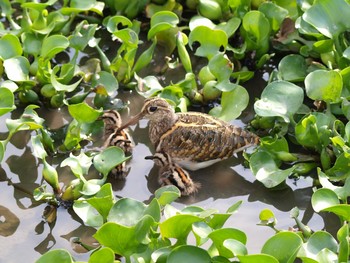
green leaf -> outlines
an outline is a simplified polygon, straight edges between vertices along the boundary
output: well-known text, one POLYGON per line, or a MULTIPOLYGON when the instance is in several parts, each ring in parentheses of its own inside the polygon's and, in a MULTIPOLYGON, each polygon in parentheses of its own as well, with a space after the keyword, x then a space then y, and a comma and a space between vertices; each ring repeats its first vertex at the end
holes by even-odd
POLYGON ((121 225, 111 222, 107 222, 102 226, 98 230, 93 236, 101 245, 111 248, 115 253, 124 256, 129 256, 136 253, 140 253, 146 250, 148 246, 138 241, 136 234, 135 227, 129 227, 121 225))
POLYGON ((331 71, 323 70, 316 70, 307 75, 305 79, 305 87, 306 93, 308 97, 314 100, 322 100, 328 102, 339 102, 342 90, 343 83, 341 75, 338 71, 330 70, 331 71))
POLYGON ((279 169, 276 163, 271 155, 265 152, 257 152, 251 155, 250 162, 250 167, 257 180, 264 184, 267 188, 271 188, 276 186, 284 182, 287 177, 294 171, 294 167, 289 168, 284 170, 279 169))
POLYGON ((350 16, 350 5, 346 1, 342 0, 325 0, 323 1, 316 1, 302 16, 305 21, 310 24, 320 32, 329 38, 336 38, 340 34, 344 32, 350 28, 350 21, 345 18, 350 16))
POLYGON ((177 199, 181 196, 181 194, 180 190, 176 187, 172 185, 168 185, 160 188, 155 191, 155 198, 158 199, 159 204, 163 206, 164 206, 171 203, 177 199))
POLYGON ((7 88, 3 87, 0 87, 0 116, 1 116, 15 109, 16 107, 14 103, 14 96, 12 91, 7 88))
POLYGON ((247 239, 245 233, 237 229, 231 228, 221 228, 223 229, 218 229, 211 232, 208 236, 213 242, 214 245, 218 251, 220 255, 227 258, 231 258, 235 256, 234 252, 241 251, 242 253, 242 247, 245 246, 247 239), (236 242, 234 243, 240 248, 236 251, 233 247, 233 243, 227 243, 227 246, 223 245, 226 240, 233 240, 238 241, 236 242), (241 244, 239 246, 237 242, 241 244), (230 248, 226 247, 229 246, 230 248))
POLYGON ((115 94, 119 87, 118 81, 117 80, 114 75, 108 72, 104 71, 97 72, 99 73, 94 74, 91 84, 93 87, 97 87, 100 86, 104 87, 107 92, 108 95, 111 96, 115 94))
POLYGON ((0 141, 0 161, 1 163, 4 157, 4 155, 6 148, 6 142, 4 141, 0 141))
POLYGON ((122 198, 115 203, 111 209, 109 214, 108 217, 108 221, 110 222, 114 222, 124 226, 135 226, 145 214, 146 206, 145 204, 139 201, 129 198, 122 198))
POLYGON ((231 91, 226 92, 222 92, 221 101, 221 106, 212 109, 209 113, 210 114, 221 119, 226 121, 230 121, 237 118, 247 106, 249 102, 249 95, 246 89, 240 85, 236 85, 236 87, 231 91))
POLYGON ((147 36, 149 38, 147 39, 152 39, 155 35, 162 31, 164 31, 168 29, 176 27, 176 26, 179 22, 179 18, 178 17, 175 13, 168 11, 162 11, 155 13, 151 18, 151 26, 147 36))
POLYGON ((68 85, 62 83, 57 80, 61 79, 57 77, 56 74, 60 69, 63 70, 65 65, 73 65, 71 64, 66 64, 61 67, 59 65, 55 66, 51 73, 50 78, 52 84, 55 89, 55 90, 60 91, 71 92, 75 90, 82 80, 82 78, 79 79, 79 80, 72 84, 68 85))
POLYGON ((195 55, 202 57, 206 57, 210 60, 212 57, 221 52, 220 50, 222 49, 226 50, 228 43, 228 38, 225 32, 221 30, 216 29, 212 29, 208 27, 204 26, 199 26, 189 33, 189 46, 192 48, 194 42, 199 42, 200 46, 196 49, 195 55))
POLYGON ((36 263, 44 263, 48 262, 57 263, 72 263, 74 262, 69 252, 63 249, 53 249, 55 250, 48 251, 37 260, 36 263))
POLYGON ((9 79, 13 81, 28 81, 29 79, 29 69, 30 65, 28 59, 22 56, 16 56, 5 60, 4 63, 5 72, 8 78, 9 79))
POLYGON ((255 110, 258 115, 266 117, 275 116, 279 116, 283 118, 285 122, 289 122, 292 115, 297 112, 299 108, 303 103, 304 95, 303 90, 299 87, 289 82, 283 81, 276 81, 267 85, 263 91, 261 95, 261 99, 255 102, 254 107, 255 110))
POLYGON ((97 26, 96 24, 90 24, 85 20, 76 26, 76 27, 74 31, 69 39, 70 43, 70 46, 77 50, 83 51, 92 37, 94 36, 97 26))
POLYGON ((177 247, 171 251, 166 262, 169 263, 189 262, 194 263, 208 263, 212 262, 210 257, 207 251, 201 248, 193 246, 188 245, 185 245, 177 247))
POLYGON ((283 80, 288 81, 294 82, 303 81, 305 78, 307 74, 307 66, 305 60, 305 58, 300 55, 292 54, 284 57, 283 57, 279 63, 278 68, 280 74, 283 80))
POLYGON ((180 242, 184 242, 192 228, 192 224, 196 222, 198 222, 202 220, 200 217, 188 214, 177 214, 167 219, 159 224, 160 230, 160 232, 163 238, 175 238, 179 240, 180 242))
POLYGON ((22 48, 22 46, 17 36, 16 36, 12 34, 5 34, 0 40, 0 58, 2 58, 4 60, 14 57, 19 56, 21 56, 23 51, 22 48))
POLYGON ((98 227, 102 226, 104 222, 103 217, 101 214, 99 214, 97 210, 85 200, 75 200, 73 205, 73 209, 74 211, 80 218, 84 223, 85 225, 93 227, 98 227))
POLYGON ((97 170, 105 176, 107 176, 110 171, 116 166, 129 159, 131 157, 125 157, 125 154, 123 150, 118 147, 113 146, 103 150, 103 151, 94 157, 93 162, 94 165, 97 170))
POLYGON ((112 249, 111 249, 107 247, 105 247, 98 249, 99 250, 93 252, 90 256, 88 263, 115 263, 115 255, 112 249))
POLYGON ((337 194, 333 191, 329 189, 323 188, 317 190, 313 193, 311 201, 313 208, 316 212, 320 212, 320 211, 325 209, 339 204, 339 200, 337 194))
POLYGON ((247 249, 245 245, 239 241, 234 239, 227 239, 223 242, 223 246, 229 250, 231 251, 234 256, 243 255, 247 255, 248 253, 247 249))
POLYGON ((255 262, 264 263, 279 263, 279 261, 274 257, 270 255, 264 254, 253 254, 249 255, 239 255, 237 256, 241 263, 257 263, 255 262))
POLYGON ((71 116, 75 119, 80 123, 91 123, 97 120, 101 113, 101 110, 98 110, 94 109, 84 102, 76 104, 68 105, 68 110, 71 116))
POLYGON ((262 2, 264 3, 260 4, 258 10, 263 13, 269 21, 272 31, 276 32, 279 30, 281 25, 283 21, 287 16, 288 15, 288 11, 275 3, 269 2, 262 2))
POLYGON ((123 16, 116 15, 109 18, 105 24, 106 25, 106 29, 111 33, 115 33, 114 32, 119 30, 118 27, 123 26, 121 27, 126 27, 130 28, 134 25, 132 23, 127 17, 123 16))
POLYGON ((68 48, 69 44, 69 40, 64 36, 60 35, 53 35, 44 39, 43 42, 41 52, 41 56, 47 59, 51 59, 57 54, 68 48))
POLYGON ((281 263, 294 262, 298 252, 303 243, 301 238, 298 234, 291 232, 280 232, 275 235, 266 241, 261 251, 262 253, 271 255, 277 259, 281 263))

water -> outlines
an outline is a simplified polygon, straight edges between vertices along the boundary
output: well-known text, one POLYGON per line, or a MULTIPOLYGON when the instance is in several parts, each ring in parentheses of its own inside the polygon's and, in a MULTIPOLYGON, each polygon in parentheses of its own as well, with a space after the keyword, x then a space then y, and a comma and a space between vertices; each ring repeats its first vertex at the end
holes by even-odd
MULTIPOLYGON (((51 224, 45 223, 41 216, 47 204, 36 202, 32 196, 33 190, 42 184, 41 170, 42 164, 33 156, 30 141, 30 132, 20 132, 14 136, 13 140, 9 144, 3 161, 0 168, 0 262, 33 262, 48 250, 55 248, 63 248, 69 250, 76 260, 87 260, 89 255, 83 248, 71 242, 77 237, 89 245, 96 245, 92 237, 94 229, 83 225, 71 209, 58 208, 57 220, 51 224)), ((274 234, 273 230, 259 226, 259 212, 266 208, 271 209, 275 214, 278 221, 277 229, 287 229, 293 226, 294 222, 289 215, 289 211, 294 207, 298 207, 300 211, 300 218, 314 230, 318 230, 325 227, 329 230, 337 228, 339 222, 329 215, 321 216, 313 212, 310 202, 313 182, 311 178, 301 178, 300 180, 288 179, 286 188, 278 191, 266 189, 263 185, 256 181, 250 170, 243 167, 243 156, 239 154, 229 159, 202 170, 191 172, 193 180, 201 183, 201 189, 195 195, 181 198, 173 204, 178 207, 191 204, 202 206, 206 208, 215 208, 222 212, 226 211, 230 206, 238 201, 242 200, 243 204, 235 214, 228 220, 226 227, 238 228, 246 233, 248 238, 247 248, 250 254, 259 253, 266 240, 274 234)), ((148 138, 147 120, 141 120, 139 124, 130 128, 136 144, 133 157, 129 164, 131 168, 126 181, 108 180, 112 183, 115 196, 120 197, 128 197, 143 201, 151 200, 154 192, 159 186, 157 180, 157 169, 152 162, 143 158, 151 154, 153 150, 148 138)), ((58 128, 70 121, 65 111, 39 110, 39 114, 47 119, 47 125, 53 129, 58 128)), ((131 109, 121 112, 124 120, 136 114, 141 109, 143 97, 133 94, 123 93, 119 96, 124 102, 129 101, 131 109)), ((1 117, 0 138, 5 138, 7 129, 4 124, 6 118, 17 118, 21 111, 16 111, 1 117)), ((253 101, 258 91, 254 85, 263 85, 263 83, 252 82, 247 86, 253 101)), ((241 115, 244 122, 251 118, 252 111, 248 110, 241 115)), ((238 125, 243 125, 242 121, 234 121, 238 125)), ((64 169, 59 168, 60 173, 64 173, 64 169)))

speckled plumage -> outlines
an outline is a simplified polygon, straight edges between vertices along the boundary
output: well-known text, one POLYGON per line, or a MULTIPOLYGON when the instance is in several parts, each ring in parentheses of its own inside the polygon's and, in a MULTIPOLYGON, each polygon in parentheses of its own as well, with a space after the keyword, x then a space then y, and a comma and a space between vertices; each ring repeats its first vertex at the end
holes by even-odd
MULTIPOLYGON (((129 134, 126 129, 119 129, 121 126, 121 118, 118 112, 114 110, 108 110, 102 115, 102 119, 104 123, 104 132, 105 142, 102 148, 106 148, 110 146, 115 146, 119 147, 123 150, 126 155, 131 155, 133 147, 133 142, 132 138, 129 134)), ((124 161, 123 163, 115 167, 111 172, 115 177, 119 177, 124 178, 127 174, 127 169, 124 161)))

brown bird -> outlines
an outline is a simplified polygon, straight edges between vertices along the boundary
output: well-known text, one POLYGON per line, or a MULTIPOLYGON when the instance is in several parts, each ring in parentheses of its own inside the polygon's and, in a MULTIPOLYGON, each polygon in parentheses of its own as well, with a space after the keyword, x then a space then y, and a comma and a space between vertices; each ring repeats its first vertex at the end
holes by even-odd
POLYGON ((180 191, 182 195, 189 195, 193 193, 197 192, 200 187, 200 183, 194 183, 190 177, 187 171, 183 169, 177 164, 172 162, 171 158, 168 154, 159 152, 151 156, 146 156, 144 159, 153 160, 156 165, 160 167, 159 174, 159 182, 161 186, 168 185, 175 185, 180 191))
POLYGON ((239 127, 234 126, 224 121, 207 114, 194 112, 180 113, 176 113, 171 105, 164 99, 156 97, 152 98, 146 100, 140 113, 119 128, 120 131, 129 126, 137 123, 141 118, 149 118, 149 138, 155 148, 155 153, 165 153, 169 155, 173 162, 187 169, 194 170, 204 168, 217 162, 231 157, 234 153, 241 151, 250 146, 256 145, 260 142, 258 136, 239 127))
MULTIPOLYGON (((134 147, 132 138, 126 129, 119 129, 121 126, 121 119, 120 115, 117 111, 113 110, 108 110, 102 114, 102 119, 104 123, 104 134, 105 142, 102 148, 106 148, 110 146, 116 146, 122 149, 126 155, 130 155, 132 153, 133 145, 134 147)), ((114 168, 111 172, 115 177, 121 178, 125 178, 127 174, 128 170, 126 166, 125 161, 114 168)))

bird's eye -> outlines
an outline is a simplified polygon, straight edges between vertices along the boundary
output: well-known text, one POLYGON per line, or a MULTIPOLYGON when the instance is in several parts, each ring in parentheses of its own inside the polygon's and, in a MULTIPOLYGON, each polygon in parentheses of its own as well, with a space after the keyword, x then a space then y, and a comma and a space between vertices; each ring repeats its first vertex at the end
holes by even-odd
POLYGON ((150 112, 155 112, 157 109, 157 107, 155 106, 151 106, 149 109, 150 112))

